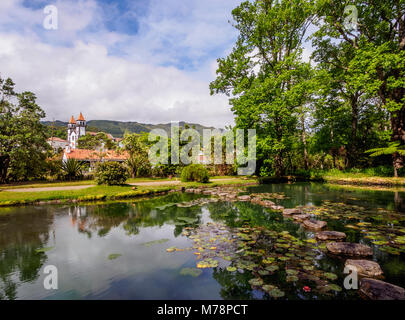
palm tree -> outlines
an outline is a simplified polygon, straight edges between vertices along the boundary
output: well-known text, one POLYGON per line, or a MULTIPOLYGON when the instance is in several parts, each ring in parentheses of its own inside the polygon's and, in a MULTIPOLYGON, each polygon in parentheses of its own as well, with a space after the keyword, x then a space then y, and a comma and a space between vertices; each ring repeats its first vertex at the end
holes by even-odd
POLYGON ((370 156, 373 157, 384 155, 388 155, 391 154, 393 158, 394 176, 398 178, 398 171, 402 166, 403 168, 403 163, 402 156, 405 156, 405 145, 400 145, 400 142, 390 142, 387 147, 375 148, 366 151, 366 153, 370 153, 370 156))
POLYGON ((63 173, 64 176, 70 180, 72 180, 81 177, 84 168, 82 163, 81 162, 74 159, 67 159, 66 161, 62 161, 61 164, 61 169, 63 173))

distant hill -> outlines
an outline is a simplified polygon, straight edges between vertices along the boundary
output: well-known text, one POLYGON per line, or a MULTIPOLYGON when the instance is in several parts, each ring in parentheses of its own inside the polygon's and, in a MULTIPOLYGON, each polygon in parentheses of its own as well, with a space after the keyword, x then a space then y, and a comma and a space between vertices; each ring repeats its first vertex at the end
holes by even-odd
MULTIPOLYGON (((161 124, 146 124, 135 122, 127 122, 107 120, 91 120, 87 122, 87 131, 101 131, 109 133, 115 137, 122 137, 126 131, 133 133, 141 133, 145 132, 147 133, 154 129, 163 129, 170 134, 171 123, 161 124)), ((187 123, 190 128, 194 126, 197 131, 201 134, 203 133, 203 129, 216 129, 213 127, 207 127, 199 124, 187 123)), ((62 127, 66 128, 68 123, 62 121, 56 120, 54 123, 56 128, 62 127)), ((53 121, 43 121, 42 123, 48 126, 52 126, 53 121)), ((184 127, 187 122, 181 121, 179 123, 180 127, 184 127)))

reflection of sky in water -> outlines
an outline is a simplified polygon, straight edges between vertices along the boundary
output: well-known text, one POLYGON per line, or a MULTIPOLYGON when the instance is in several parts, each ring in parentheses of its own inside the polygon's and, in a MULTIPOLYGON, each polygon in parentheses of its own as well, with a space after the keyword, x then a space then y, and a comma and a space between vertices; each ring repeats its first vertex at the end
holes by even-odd
MULTIPOLYGON (((229 210, 240 215, 250 214, 252 221, 260 225, 265 217, 263 208, 245 203, 238 207, 233 207, 223 202, 189 208, 179 208, 172 206, 160 211, 156 207, 169 203, 187 201, 199 196, 184 194, 169 196, 142 202, 105 204, 97 206, 93 205, 77 207, 71 206, 49 206, 0 209, 0 258, 0 274, 11 284, 9 289, 0 279, 0 295, 14 286, 15 295, 9 294, 8 298, 31 299, 210 299, 233 298, 261 298, 263 294, 243 284, 247 279, 229 277, 225 274, 211 269, 203 269, 203 273, 197 278, 179 275, 180 270, 185 267, 195 267, 196 259, 191 251, 168 253, 165 248, 174 246, 179 248, 192 247, 192 241, 181 235, 182 228, 173 224, 177 217, 186 216, 198 217, 202 224, 224 218, 232 225, 234 217, 229 218, 229 210), (43 270, 46 265, 54 265, 58 268, 59 290, 47 290, 43 288, 44 275, 43 270), (146 247, 143 243, 168 238, 167 242, 146 247), (36 248, 55 247, 42 254, 35 253, 36 248), (110 254, 122 254, 119 258, 112 260, 107 259, 110 254)), ((279 184, 254 189, 259 192, 284 192, 289 198, 278 202, 288 207, 304 204, 318 205, 325 199, 336 201, 354 201, 374 207, 395 208, 403 208, 401 197, 392 193, 337 192, 326 188, 320 184, 301 184, 285 185, 279 184), (356 200, 348 199, 356 196, 356 200)), ((404 259, 379 253, 374 257, 386 267, 390 278, 404 285, 404 259)), ((342 262, 325 258, 316 262, 323 268, 336 271, 340 270, 342 262)), ((303 230, 295 230, 299 235, 303 230)), ((303 236, 314 236, 307 233, 303 236)))

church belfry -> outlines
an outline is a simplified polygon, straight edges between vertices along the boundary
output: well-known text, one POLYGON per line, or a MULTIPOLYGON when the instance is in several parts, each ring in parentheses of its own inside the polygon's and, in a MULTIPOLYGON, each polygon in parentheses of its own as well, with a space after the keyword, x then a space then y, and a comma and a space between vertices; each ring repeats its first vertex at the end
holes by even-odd
POLYGON ((81 112, 80 113, 80 114, 76 121, 72 115, 70 120, 68 124, 67 133, 68 140, 70 149, 76 149, 78 144, 78 139, 86 134, 86 122, 81 112))

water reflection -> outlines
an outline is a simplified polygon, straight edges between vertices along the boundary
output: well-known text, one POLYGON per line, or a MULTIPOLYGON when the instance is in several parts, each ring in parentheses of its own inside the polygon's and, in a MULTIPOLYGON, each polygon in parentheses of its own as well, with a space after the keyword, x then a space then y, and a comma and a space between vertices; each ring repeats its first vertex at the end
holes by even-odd
MULTIPOLYGON (((213 202, 202 206, 178 207, 172 204, 189 201, 202 196, 193 194, 172 194, 167 196, 153 199, 114 203, 103 203, 75 206, 49 206, 0 209, 0 299, 269 299, 269 295, 257 290, 253 290, 248 282, 252 277, 251 273, 229 272, 223 268, 205 269, 202 275, 196 278, 181 276, 179 272, 184 267, 195 267, 196 260, 191 251, 167 253, 166 248, 173 246, 184 248, 193 245, 182 233, 188 225, 179 223, 178 217, 196 218, 194 225, 204 224, 211 221, 224 223, 233 229, 244 225, 259 226, 279 232, 286 231, 298 238, 305 239, 314 235, 298 225, 286 220, 279 214, 247 202, 213 202), (60 276, 58 291, 48 291, 43 288, 43 267, 48 264, 57 265, 60 276), (143 244, 165 238, 169 242, 148 247, 143 244), (55 247, 48 252, 38 253, 37 248, 55 247), (121 254, 119 258, 112 261, 107 258, 111 254, 121 254)), ((276 184, 249 188, 251 192, 283 192, 288 198, 276 201, 287 207, 294 207, 298 205, 321 205, 323 200, 348 203, 378 208, 395 209, 404 212, 403 193, 333 190, 321 184, 276 184)), ((374 259, 380 263, 388 281, 405 287, 405 264, 403 256, 392 256, 385 252, 376 251, 374 259)), ((317 261, 318 268, 341 275, 345 261, 322 255, 317 261)), ((346 232, 348 241, 364 241, 359 231, 345 228, 347 220, 328 220, 329 228, 346 232)), ((290 299, 323 297, 308 296, 304 297, 294 285, 285 285, 285 275, 277 275, 273 280, 285 286, 286 298, 290 299)))

